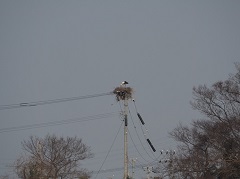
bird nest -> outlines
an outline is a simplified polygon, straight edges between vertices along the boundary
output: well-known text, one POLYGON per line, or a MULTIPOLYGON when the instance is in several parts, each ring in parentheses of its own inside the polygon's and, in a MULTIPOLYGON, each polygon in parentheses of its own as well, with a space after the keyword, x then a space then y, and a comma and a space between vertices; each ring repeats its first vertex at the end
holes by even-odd
POLYGON ((127 100, 132 98, 133 89, 129 87, 119 86, 121 87, 116 87, 113 92, 116 96, 116 100, 118 101, 123 100, 127 100))

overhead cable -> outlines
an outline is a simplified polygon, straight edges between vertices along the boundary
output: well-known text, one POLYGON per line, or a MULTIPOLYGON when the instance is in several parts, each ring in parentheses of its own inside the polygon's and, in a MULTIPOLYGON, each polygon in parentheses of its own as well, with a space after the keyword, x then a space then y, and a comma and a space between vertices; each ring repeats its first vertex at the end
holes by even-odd
MULTIPOLYGON (((128 108, 129 112, 132 123, 133 123, 134 129, 138 138, 138 140, 139 140, 142 147, 146 153, 151 159, 156 160, 149 155, 151 154, 149 154, 144 146, 142 141, 137 131, 135 124, 133 120, 133 118, 131 114, 131 112, 129 108, 128 106, 128 108)), ((144 160, 146 161, 145 158, 144 160)))
POLYGON ((58 103, 73 101, 84 99, 98 97, 102 96, 111 95, 114 93, 112 92, 107 92, 109 93, 104 93, 89 95, 73 97, 65 98, 56 99, 40 101, 30 102, 23 102, 14 104, 4 105, 0 105, 0 110, 13 109, 17 108, 30 107, 42 105, 58 103))
POLYGON ((151 142, 149 138, 147 138, 143 129, 143 125, 145 129, 145 130, 148 134, 150 137, 150 134, 146 127, 145 123, 142 118, 137 109, 137 107, 135 101, 136 100, 132 100, 134 104, 135 109, 138 117, 139 118, 142 125, 140 125, 142 132, 149 145, 150 148, 152 149, 151 152, 155 158, 156 159, 157 159, 153 152, 156 152, 156 150, 151 142))
POLYGON ((139 151, 133 139, 129 130, 128 129, 128 133, 133 144, 136 150, 141 157, 144 161, 148 162, 142 155, 139 151))
MULTIPOLYGON (((120 171, 124 170, 124 167, 118 167, 120 168, 116 168, 108 169, 101 170, 99 171, 100 172, 96 171, 91 172, 94 174, 98 172, 98 174, 108 173, 120 171)), ((141 166, 140 165, 136 165, 135 168, 141 168, 141 166)))
POLYGON ((119 133, 121 128, 123 124, 123 120, 120 126, 114 139, 113 142, 110 147, 107 154, 102 163, 95 177, 95 179, 96 179, 104 164, 113 146, 119 133))
MULTIPOLYGON (((124 167, 120 167, 118 168, 114 168, 106 169, 98 171, 93 171, 92 174, 98 173, 99 174, 115 172, 124 170, 124 167)), ((150 164, 148 163, 144 164, 139 164, 135 165, 135 169, 143 169, 144 166, 148 166, 150 164)))
POLYGON ((48 122, 35 124, 25 125, 13 127, 4 128, 0 128, 0 133, 11 132, 15 131, 26 130, 36 128, 48 127, 50 126, 63 125, 73 123, 89 121, 100 119, 112 117, 118 115, 118 113, 114 112, 116 113, 106 113, 83 117, 70 119, 57 121, 48 122))

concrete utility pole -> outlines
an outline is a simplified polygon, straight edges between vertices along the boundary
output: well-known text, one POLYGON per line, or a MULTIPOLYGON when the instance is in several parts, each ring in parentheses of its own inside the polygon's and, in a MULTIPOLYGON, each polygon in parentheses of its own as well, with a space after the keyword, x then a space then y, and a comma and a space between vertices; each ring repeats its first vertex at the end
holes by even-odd
POLYGON ((118 102, 123 101, 124 107, 123 115, 124 119, 124 124, 125 122, 124 129, 124 175, 123 179, 127 179, 129 175, 128 174, 128 134, 127 136, 128 132, 128 100, 131 99, 132 99, 132 92, 133 92, 132 88, 125 86, 129 83, 127 81, 123 81, 119 87, 116 87, 114 91, 112 92, 116 95, 116 99, 118 102))
POLYGON ((136 159, 132 159, 132 179, 134 179, 135 175, 134 177, 135 171, 135 165, 136 159))
POLYGON ((124 179, 127 179, 128 175, 128 140, 127 136, 128 128, 128 117, 127 119, 128 111, 128 101, 125 97, 124 102, 124 120, 125 124, 124 129, 124 179))

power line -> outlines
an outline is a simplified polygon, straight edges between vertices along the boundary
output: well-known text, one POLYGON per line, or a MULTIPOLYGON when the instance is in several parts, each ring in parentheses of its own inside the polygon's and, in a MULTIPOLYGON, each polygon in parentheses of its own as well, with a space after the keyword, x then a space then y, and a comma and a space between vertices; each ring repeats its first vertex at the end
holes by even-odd
POLYGON ((130 131, 128 130, 129 135, 132 142, 134 146, 134 147, 138 153, 144 161, 148 162, 142 155, 139 151, 137 147, 136 148, 136 144, 135 144, 133 139, 132 138, 130 131))
POLYGON ((114 112, 116 113, 106 113, 83 117, 70 119, 58 121, 49 122, 34 124, 19 126, 14 127, 2 128, 0 129, 0 133, 10 132, 23 130, 27 130, 35 128, 49 127, 50 126, 63 125, 73 123, 89 121, 100 119, 112 117, 119 113, 114 112))
POLYGON ((65 98, 56 99, 40 101, 30 102, 23 102, 15 104, 4 105, 0 105, 0 110, 13 109, 17 108, 30 107, 42 105, 58 103, 73 101, 84 99, 98 97, 102 96, 111 95, 114 93, 112 92, 107 92, 109 93, 104 93, 89 95, 73 97, 65 98))
POLYGON ((149 148, 152 149, 152 150, 150 150, 153 155, 155 158, 156 160, 156 157, 152 151, 153 149, 154 153, 156 150, 152 144, 149 138, 147 138, 144 132, 143 127, 144 125, 145 129, 145 130, 148 134, 150 137, 150 134, 146 127, 144 122, 141 116, 138 112, 135 102, 135 100, 133 100, 133 101, 137 115, 140 120, 140 121, 138 122, 142 124, 139 124, 141 128, 143 134, 145 138, 149 145, 149 148))
POLYGON ((135 131, 137 135, 138 139, 139 140, 142 147, 148 156, 153 160, 155 159, 149 155, 151 154, 149 154, 144 146, 142 141, 137 131, 135 124, 133 120, 133 118, 131 114, 130 110, 128 107, 130 116, 132 122, 134 126, 135 131))
MULTIPOLYGON (((114 168, 106 169, 98 171, 95 171, 91 172, 92 174, 99 173, 97 174, 109 173, 113 172, 120 171, 124 170, 124 167, 120 167, 118 168, 114 168)), ((149 164, 150 163, 146 163, 144 164, 139 164, 135 165, 136 170, 137 169, 140 169, 144 167, 144 166, 148 166, 149 164)))
MULTIPOLYGON (((151 157, 149 153, 147 151, 143 144, 141 139, 137 131, 136 126, 133 119, 129 106, 127 106, 129 114, 130 114, 130 117, 134 127, 134 129, 137 135, 138 139, 140 142, 142 147, 146 153, 152 160, 156 160, 156 158, 154 155, 154 153, 153 155, 155 158, 151 157)), ((141 154, 135 144, 133 140, 129 130, 128 131, 128 132, 130 136, 130 138, 134 146, 138 153, 144 161, 148 162, 141 154)), ((123 111, 122 108, 121 103, 119 103, 120 109, 122 111, 123 111)), ((135 110, 137 111, 136 104, 135 106, 135 110)), ((133 100, 134 102, 136 101, 134 100, 133 100)), ((145 139, 146 139, 146 138, 144 135, 145 139)))
POLYGON ((105 158, 104 159, 104 160, 96 175, 95 178, 96 179, 104 164, 113 146, 119 133, 124 121, 122 121, 122 122, 115 137, 112 144, 111 145, 105 158))
MULTIPOLYGON (((137 135, 138 139, 139 140, 142 147, 148 156, 152 159, 151 157, 146 150, 141 140, 136 128, 135 124, 133 120, 133 118, 131 114, 130 110, 128 107, 129 111, 130 117, 134 127, 134 129, 137 135)), ((148 162, 143 156, 139 153, 142 158, 147 162, 148 162)), ((134 146, 136 147, 134 143, 133 141, 134 146)), ((131 139, 131 136, 130 137, 131 139)))
POLYGON ((115 168, 109 169, 101 170, 98 172, 99 171, 94 171, 92 172, 93 174, 98 173, 99 174, 104 173, 108 173, 117 171, 121 171, 124 170, 124 167, 118 167, 120 168, 115 168))

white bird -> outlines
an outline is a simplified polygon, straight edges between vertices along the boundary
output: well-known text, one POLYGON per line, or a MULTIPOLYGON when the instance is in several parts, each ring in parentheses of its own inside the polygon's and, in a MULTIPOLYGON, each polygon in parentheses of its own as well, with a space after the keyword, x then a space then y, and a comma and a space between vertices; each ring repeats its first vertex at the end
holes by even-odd
POLYGON ((127 81, 123 81, 121 84, 121 85, 125 85, 129 83, 127 81))

